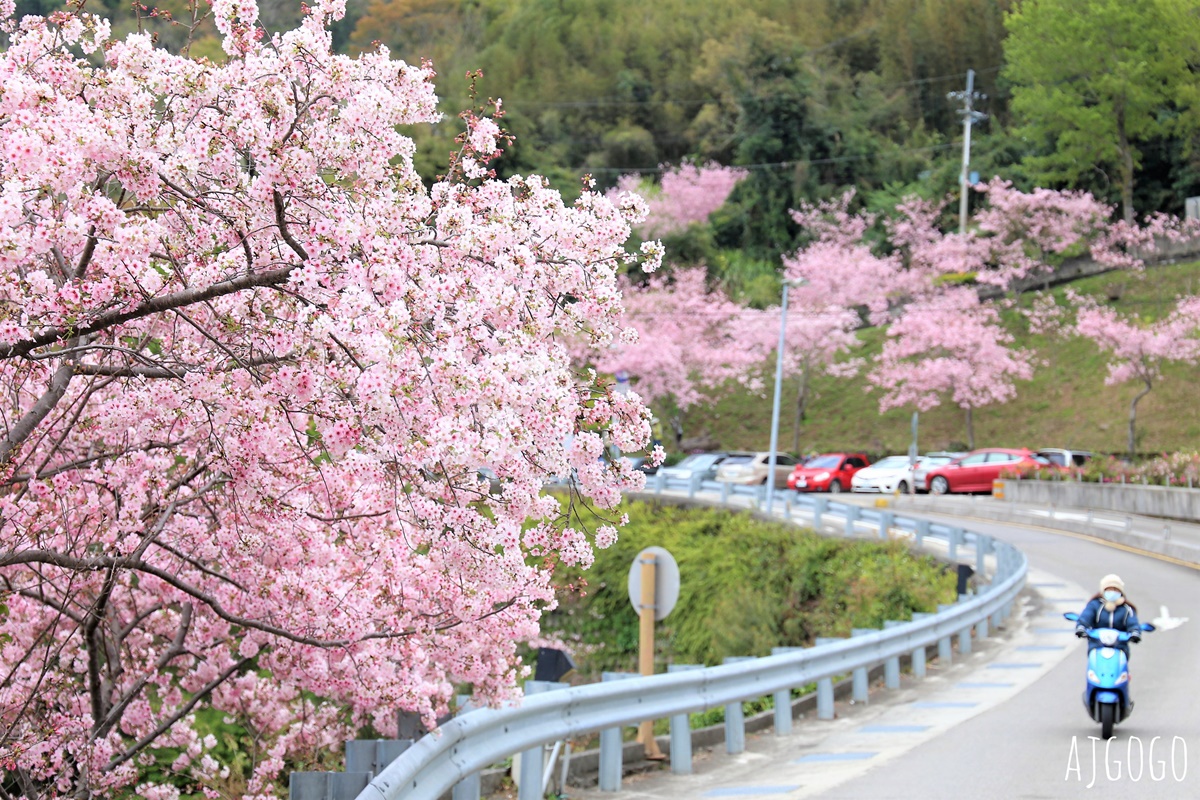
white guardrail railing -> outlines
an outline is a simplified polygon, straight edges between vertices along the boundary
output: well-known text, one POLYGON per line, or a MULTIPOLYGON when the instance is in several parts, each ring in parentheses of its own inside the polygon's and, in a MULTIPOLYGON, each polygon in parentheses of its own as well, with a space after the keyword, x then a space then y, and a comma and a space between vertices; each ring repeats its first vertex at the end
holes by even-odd
POLYGON ((713 481, 673 480, 661 475, 648 477, 646 493, 718 499, 734 508, 779 512, 788 520, 801 513, 819 532, 833 524, 847 535, 909 536, 918 548, 935 539, 952 561, 969 547, 978 579, 990 574, 990 583, 931 614, 917 614, 912 621, 887 623, 884 629, 845 639, 821 639, 811 648, 779 648, 772 656, 740 659, 715 667, 691 667, 652 676, 606 676, 625 679, 579 686, 529 681, 524 699, 516 705, 467 711, 415 742, 355 742, 359 747, 370 744, 379 755, 347 765, 348 773, 324 773, 319 783, 297 781, 305 773, 292 773, 291 800, 435 800, 451 789, 455 800, 479 798, 479 771, 522 752, 519 798, 525 800, 542 797, 544 745, 600 731, 600 789, 619 789, 621 777, 621 728, 652 719, 671 718, 671 770, 684 774, 691 773, 691 744, 687 714, 726 706, 726 739, 745 739, 741 702, 774 694, 776 733, 791 731, 791 689, 817 682, 817 718, 833 718, 833 678, 853 673, 865 692, 867 670, 883 664, 887 687, 899 687, 900 656, 910 655, 913 675, 924 677, 926 648, 936 645, 939 659, 952 660, 952 638, 958 636, 959 652, 969 652, 972 630, 981 637, 1007 617, 1025 581, 1028 561, 1022 552, 1003 542, 955 526, 837 502, 829 496, 777 492, 771 509, 763 509, 765 487, 741 487, 713 481))

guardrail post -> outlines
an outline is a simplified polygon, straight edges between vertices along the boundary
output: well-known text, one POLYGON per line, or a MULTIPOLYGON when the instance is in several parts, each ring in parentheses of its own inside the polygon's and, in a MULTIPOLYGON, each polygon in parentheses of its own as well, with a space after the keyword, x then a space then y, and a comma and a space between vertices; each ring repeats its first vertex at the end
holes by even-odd
POLYGON ((730 483, 726 481, 721 483, 720 502, 723 506, 728 503, 730 488, 730 483))
MULTIPOLYGON (((682 713, 670 716, 670 752, 671 770, 673 774, 692 774, 692 746, 689 713, 682 713)), ((692 665, 675 664, 667 666, 667 673, 703 669, 703 665, 692 665)))
MULTIPOLYGON (((540 745, 521 752, 520 781, 518 796, 519 800, 540 800, 543 796, 543 778, 545 754, 545 745, 540 745)), ((547 681, 527 680, 524 685, 525 696, 561 689, 569 688, 569 684, 547 681)))
POLYGON ((828 502, 826 498, 822 497, 812 497, 813 507, 813 527, 815 531, 820 532, 823 524, 823 517, 828 508, 828 502))
POLYGON ((989 634, 989 622, 990 616, 985 616, 977 621, 975 627, 975 637, 981 641, 987 638, 989 634))
MULTIPOLYGON (((618 727, 602 729, 599 736, 599 787, 601 791, 615 792, 620 791, 623 768, 623 754, 622 729, 618 727)), ((602 681, 618 680, 638 677, 638 673, 603 672, 601 676, 602 681)), ((540 760, 538 781, 540 782, 540 760)))
POLYGON ((924 539, 930 535, 931 523, 928 519, 920 519, 916 521, 915 543, 918 548, 923 546, 924 539))
MULTIPOLYGON (((789 735, 792 731, 792 722, 791 689, 783 689, 773 693, 774 707, 774 728, 776 736, 789 735)), ((779 655, 799 651, 803 649, 799 647, 773 647, 770 655, 779 655)))
POLYGON ((787 493, 784 497, 784 519, 787 521, 791 521, 793 516, 792 512, 793 508, 793 496, 787 493))
MULTIPOLYGON (((889 689, 896 689, 900 688, 900 661, 899 656, 893 656, 885 660, 884 666, 885 676, 885 686, 889 689)), ((906 624, 904 621, 886 620, 884 623, 884 629, 887 629, 906 624)))
MULTIPOLYGON (((817 680, 817 717, 821 720, 833 720, 835 715, 832 677, 824 677, 817 680)), ((835 643, 843 640, 838 637, 818 637, 814 640, 816 646, 835 643)))
POLYGON ((976 574, 981 576, 985 574, 986 561, 986 557, 992 548, 992 537, 981 534, 975 534, 976 563, 976 574))
POLYGON ((895 516, 894 512, 890 511, 880 511, 879 534, 879 539, 887 539, 891 528, 894 522, 895 516))
POLYGON ((655 473, 655 492, 660 494, 665 491, 666 485, 666 478, 665 471, 664 473, 661 468, 655 473))
POLYGON ((688 497, 691 498, 698 492, 703 476, 697 473, 693 473, 690 477, 688 485, 688 497))
POLYGON ((948 557, 951 561, 957 558, 957 552, 959 544, 963 537, 964 533, 963 529, 959 528, 950 528, 948 535, 948 557))
MULTIPOLYGON (((741 699, 724 705, 725 719, 725 741, 727 753, 731 755, 738 754, 745 750, 745 723, 743 706, 741 699)), ((727 664, 745 661, 754 660, 753 657, 739 656, 741 657, 728 657, 724 659, 723 663, 727 664)))
POLYGON ((766 507, 766 487, 761 485, 754 488, 755 506, 769 514, 773 513, 773 506, 775 498, 772 496, 772 507, 766 507))
MULTIPOLYGON (((953 658, 952 641, 950 636, 943 636, 938 641, 938 658, 941 663, 948 666, 953 662, 953 658)), ((949 609, 953 606, 946 604, 938 604, 938 613, 949 609)))
POLYGON ((364 772, 378 774, 412 745, 412 739, 395 740, 353 740, 345 742, 345 771, 349 773, 364 772))
MULTIPOLYGON (((452 792, 452 800, 480 800, 481 794, 481 774, 477 772, 466 777, 454 786, 452 792)), ((457 707, 456 716, 460 716, 474 710, 470 695, 457 695, 457 707)), ((349 764, 349 752, 346 758, 349 764)), ((382 771, 377 769, 375 773, 382 771)))
MULTIPOLYGON (((963 655, 970 653, 972 648, 971 641, 971 632, 972 626, 969 625, 958 632, 959 647, 959 653, 963 655)), ((959 603, 969 598, 965 595, 959 595, 959 603)))
MULTIPOLYGON (((913 676, 917 678, 922 678, 926 677, 926 650, 925 646, 921 646, 914 649, 911 654, 911 668, 913 676)), ((921 612, 915 612, 912 616, 914 621, 929 618, 932 614, 921 612)))
POLYGON ((850 505, 852 506, 845 506, 845 537, 853 537, 855 533, 855 523, 859 518, 859 507, 850 505))
POLYGON ((354 800, 368 785, 372 777, 371 772, 294 772, 290 774, 289 787, 289 800, 354 800))
MULTIPOLYGON (((854 669, 852 673, 852 699, 857 703, 869 703, 869 676, 868 667, 862 666, 854 669)), ((850 631, 852 637, 862 636, 876 633, 878 629, 854 628, 850 631)))

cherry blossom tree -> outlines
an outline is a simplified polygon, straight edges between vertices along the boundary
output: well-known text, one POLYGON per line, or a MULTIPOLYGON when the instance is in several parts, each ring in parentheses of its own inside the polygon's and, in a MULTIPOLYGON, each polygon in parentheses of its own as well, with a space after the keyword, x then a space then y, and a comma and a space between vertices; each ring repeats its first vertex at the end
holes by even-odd
POLYGON ((673 168, 664 166, 659 187, 647 188, 640 177, 634 173, 621 176, 613 193, 632 192, 643 196, 648 204, 648 213, 645 222, 638 228, 644 237, 654 238, 681 231, 693 224, 706 222, 710 214, 725 203, 737 182, 746 176, 746 170, 723 166, 713 162, 702 165, 685 162, 673 168))
POLYGON ((1138 404, 1162 377, 1161 369, 1164 362, 1177 361, 1193 365, 1200 361, 1200 297, 1185 298, 1166 318, 1149 323, 1136 319, 1123 317, 1114 310, 1100 305, 1088 298, 1076 297, 1075 301, 1078 308, 1075 329, 1077 333, 1093 341, 1097 346, 1111 354, 1106 382, 1110 386, 1134 381, 1141 385, 1129 404, 1127 447, 1130 459, 1136 456, 1136 425, 1138 404))
MULTIPOLYGON (((792 216, 811 238, 806 246, 784 259, 788 274, 803 279, 826 302, 858 310, 866 323, 891 326, 869 382, 882 390, 880 411, 909 404, 925 411, 947 398, 965 411, 968 443, 974 445, 973 410, 1014 397, 1014 380, 1031 378, 1033 361, 1029 352, 1014 348, 994 306, 983 299, 983 294, 1009 293, 1046 283, 1066 256, 1087 254, 1106 267, 1140 269, 1142 254, 1153 251, 1159 238, 1180 239, 1195 232, 1186 225, 1158 214, 1139 227, 1111 221, 1114 210, 1085 193, 1042 190, 1022 193, 1000 178, 975 188, 986 195, 987 206, 976 214, 968 231, 943 231, 939 224, 945 205, 916 198, 905 199, 888 219, 851 211, 852 194, 795 211, 792 216)), ((1036 324, 1057 314, 1042 301, 1031 316, 1036 324)))
POLYGON ((600 371, 611 374, 623 371, 630 375, 635 391, 644 401, 658 407, 672 426, 677 446, 683 435, 682 413, 705 397, 705 392, 733 377, 756 389, 751 369, 764 355, 738 336, 745 328, 745 318, 755 312, 730 300, 721 290, 707 287, 705 268, 675 268, 670 276, 654 276, 647 285, 637 287, 623 283, 626 335, 602 347, 578 348, 577 355, 600 371))
POLYGON ((995 306, 980 303, 974 289, 956 288, 912 303, 906 307, 902 316, 889 327, 886 342, 868 381, 883 390, 880 410, 911 405, 922 411, 937 407, 944 396, 964 411, 968 448, 975 449, 973 411, 977 408, 1010 400, 1015 396, 1014 380, 1029 380, 1033 373, 1033 360, 1031 351, 1012 347, 1013 337, 1002 325, 995 306))
MULTIPOLYGON (((496 181, 487 168, 504 139, 496 120, 471 111, 448 177, 426 189, 412 165, 414 145, 396 126, 438 121, 431 68, 392 61, 385 49, 352 58, 332 54, 327 24, 345 12, 342 0, 318 0, 297 30, 270 36, 257 27, 255 2, 213 2, 227 63, 173 57, 137 33, 116 42, 103 18, 67 11, 14 24, 12 0, 0 0, 10 47, 0 57, 0 526, 0 759, 5 790, 31 797, 179 797, 182 792, 272 798, 286 768, 366 727, 393 736, 397 709, 417 710, 429 724, 463 683, 487 702, 508 697, 523 669, 516 648, 537 635, 539 614, 554 603, 550 577, 555 562, 589 563, 592 544, 540 487, 548 476, 577 471, 578 490, 606 509, 640 478, 625 467, 600 463, 601 429, 627 452, 647 445, 647 409, 570 367, 564 332, 602 345, 621 335, 618 268, 643 258, 623 245, 645 208, 635 197, 612 202, 588 190, 570 207, 537 176, 496 181), (232 747, 213 734, 212 719, 241 736, 232 747), (503 487, 492 492, 475 470, 492 468, 503 487)), ((645 270, 654 268, 657 246, 647 244, 645 270)))

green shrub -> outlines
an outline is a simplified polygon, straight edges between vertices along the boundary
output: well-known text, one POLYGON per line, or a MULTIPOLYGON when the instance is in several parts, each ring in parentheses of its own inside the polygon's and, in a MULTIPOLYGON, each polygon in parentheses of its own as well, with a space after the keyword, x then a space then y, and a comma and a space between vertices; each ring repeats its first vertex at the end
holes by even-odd
POLYGON ((818 636, 846 636, 852 627, 881 627, 885 619, 909 619, 914 611, 935 611, 937 604, 955 600, 955 577, 933 558, 914 554, 902 543, 830 539, 791 525, 765 522, 744 513, 633 502, 624 504, 630 520, 615 545, 599 553, 591 570, 563 570, 558 579, 562 587, 560 607, 545 618, 542 626, 547 636, 557 636, 576 647, 580 672, 593 679, 601 670, 636 670, 639 621, 628 599, 627 578, 636 554, 651 544, 665 547, 676 558, 681 574, 680 598, 672 614, 657 627, 658 663, 718 664, 727 656, 767 655, 773 646, 805 646, 818 636))

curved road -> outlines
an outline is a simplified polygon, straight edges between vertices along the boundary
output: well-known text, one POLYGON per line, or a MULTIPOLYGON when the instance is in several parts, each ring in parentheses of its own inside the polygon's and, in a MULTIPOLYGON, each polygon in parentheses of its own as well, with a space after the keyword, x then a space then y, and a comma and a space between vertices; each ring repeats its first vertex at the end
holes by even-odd
POLYGON ((1028 554, 1032 586, 1043 600, 1031 619, 1015 619, 1009 635, 977 643, 976 653, 947 667, 939 665, 926 680, 910 680, 900 692, 873 691, 868 707, 843 705, 835 722, 801 722, 790 737, 775 738, 769 733, 747 743, 747 752, 731 757, 719 751, 704 756, 691 777, 659 773, 626 779, 619 795, 572 789, 570 796, 592 800, 613 796, 627 800, 694 800, 717 797, 778 797, 842 799, 912 798, 922 800, 1115 797, 1126 798, 1200 798, 1200 569, 1136 554, 1066 532, 970 517, 946 517, 914 510, 910 513, 951 522, 1010 542, 1028 554), (1166 605, 1172 617, 1192 618, 1178 627, 1147 634, 1133 651, 1131 667, 1136 710, 1107 748, 1082 705, 1086 644, 1074 638, 1060 612, 1081 609, 1103 575, 1120 573, 1144 621, 1152 621, 1166 605))
MULTIPOLYGON (((1150 633, 1132 650, 1131 667, 1135 713, 1120 726, 1105 758, 1105 743, 1087 738, 1099 735, 1099 725, 1091 722, 1080 700, 1084 683, 1085 644, 1070 637, 1071 654, 1040 679, 1009 700, 912 749, 908 753, 820 795, 829 798, 876 798, 909 797, 937 800, 968 798, 1077 798, 1105 794, 1126 798, 1179 798, 1200 796, 1200 570, 1126 552, 1064 533, 971 519, 967 527, 1011 542, 1028 554, 1030 566, 1093 590, 1102 575, 1119 573, 1144 622, 1159 616, 1160 606, 1167 606, 1172 616, 1192 618, 1177 628, 1150 633)), ((1050 627, 1071 623, 1047 617, 1036 623, 1050 627)), ((1067 604, 1058 610, 1080 610, 1067 604)))

